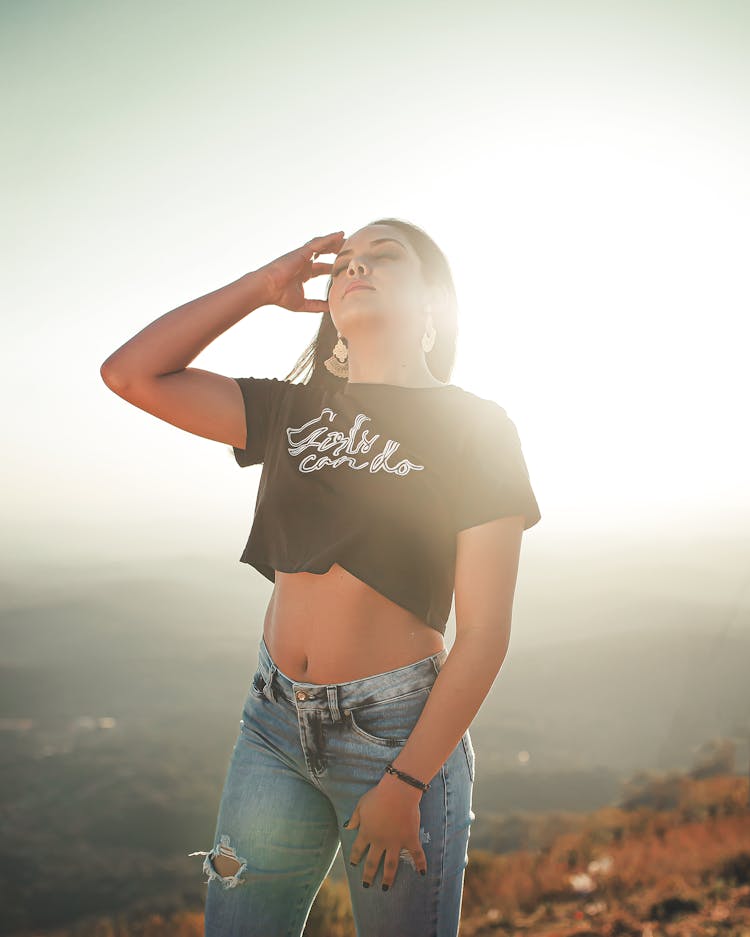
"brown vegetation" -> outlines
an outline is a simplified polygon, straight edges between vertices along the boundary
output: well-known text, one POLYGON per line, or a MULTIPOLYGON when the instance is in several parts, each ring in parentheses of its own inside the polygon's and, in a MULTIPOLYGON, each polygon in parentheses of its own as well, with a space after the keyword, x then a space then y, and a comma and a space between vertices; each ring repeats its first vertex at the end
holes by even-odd
MULTIPOLYGON (((545 819, 549 837, 536 848, 498 855, 485 850, 469 850, 462 910, 460 937, 479 937, 501 933, 534 937, 573 937, 579 935, 658 937, 704 935, 728 937, 750 937, 750 815, 747 779, 738 776, 690 777, 639 775, 632 783, 637 797, 624 796, 621 806, 602 809, 584 816, 545 819)), ((82 921, 75 927, 47 932, 46 937, 203 937, 202 913, 183 910, 169 915, 150 914, 134 920, 126 915, 82 921)), ((319 892, 306 926, 305 937, 354 937, 347 884, 328 879, 319 892)), ((536 817, 536 837, 544 827, 544 818, 536 817)))

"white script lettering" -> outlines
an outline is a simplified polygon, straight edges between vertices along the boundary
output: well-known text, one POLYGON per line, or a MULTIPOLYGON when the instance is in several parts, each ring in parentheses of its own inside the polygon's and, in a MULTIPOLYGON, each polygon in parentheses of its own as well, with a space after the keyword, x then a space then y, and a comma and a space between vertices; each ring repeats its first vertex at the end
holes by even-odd
POLYGON ((370 460, 357 462, 353 456, 370 453, 381 434, 370 435, 367 429, 362 429, 359 441, 356 437, 363 424, 371 419, 362 412, 357 415, 347 434, 326 427, 325 422, 330 424, 336 415, 330 408, 324 408, 319 416, 308 421, 299 427, 287 427, 286 431, 289 444, 288 452, 295 457, 312 448, 318 453, 332 453, 318 457, 315 452, 311 452, 299 462, 300 472, 312 472, 328 467, 337 468, 343 465, 356 470, 367 468, 373 473, 382 470, 402 477, 413 470, 421 470, 425 467, 415 464, 404 458, 392 466, 387 462, 400 446, 399 442, 388 439, 382 450, 370 460))

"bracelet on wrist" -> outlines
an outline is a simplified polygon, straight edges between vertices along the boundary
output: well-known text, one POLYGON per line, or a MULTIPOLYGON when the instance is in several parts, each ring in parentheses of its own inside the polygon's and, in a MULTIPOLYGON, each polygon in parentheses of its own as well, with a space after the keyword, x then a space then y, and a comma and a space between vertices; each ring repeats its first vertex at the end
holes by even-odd
POLYGON ((421 781, 408 774, 397 769, 390 762, 385 768, 386 773, 399 777, 403 781, 423 791, 423 792, 429 790, 430 784, 421 781))

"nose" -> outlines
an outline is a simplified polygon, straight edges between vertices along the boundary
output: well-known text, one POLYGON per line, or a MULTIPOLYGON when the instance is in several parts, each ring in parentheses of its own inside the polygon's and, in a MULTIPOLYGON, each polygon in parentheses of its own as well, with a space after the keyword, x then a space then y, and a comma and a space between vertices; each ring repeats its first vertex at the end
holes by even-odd
POLYGON ((363 260, 358 260, 352 256, 347 268, 347 274, 350 276, 355 276, 363 274, 367 268, 363 260))

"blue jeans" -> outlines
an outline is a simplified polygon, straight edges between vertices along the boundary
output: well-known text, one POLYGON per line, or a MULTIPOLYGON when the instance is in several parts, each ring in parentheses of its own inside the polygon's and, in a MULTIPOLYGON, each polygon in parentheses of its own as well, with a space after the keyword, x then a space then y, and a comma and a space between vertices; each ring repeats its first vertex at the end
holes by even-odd
POLYGON ((417 873, 411 855, 404 848, 392 886, 386 891, 381 890, 382 860, 370 888, 361 886, 366 851, 355 868, 348 860, 358 830, 343 827, 362 795, 380 781, 386 764, 396 758, 416 723, 447 654, 446 650, 403 667, 344 683, 318 684, 294 681, 279 670, 261 638, 258 667, 249 689, 223 787, 212 850, 189 855, 202 855, 207 887, 205 914, 205 937, 301 937, 313 902, 339 850, 343 849, 357 937, 457 937, 470 826, 475 817, 471 809, 475 756, 468 729, 420 798, 420 838, 427 862, 427 876, 417 873), (225 875, 221 875, 211 861, 218 856, 228 857, 220 863, 225 875))

